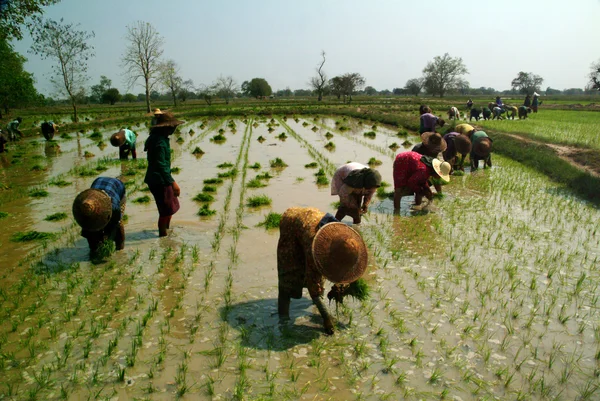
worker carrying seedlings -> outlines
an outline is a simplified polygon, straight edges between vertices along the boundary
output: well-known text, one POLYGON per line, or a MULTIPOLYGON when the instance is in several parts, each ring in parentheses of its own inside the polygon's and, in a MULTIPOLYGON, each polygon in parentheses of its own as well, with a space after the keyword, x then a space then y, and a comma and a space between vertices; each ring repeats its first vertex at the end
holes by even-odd
POLYGON ((8 123, 7 128, 8 135, 10 141, 16 141, 17 139, 17 133, 21 139, 22 138, 25 137, 19 129, 20 124, 22 123, 22 119, 21 117, 17 117, 16 119, 8 123))
POLYGON ((415 205, 420 206, 424 196, 431 202, 433 199, 433 194, 430 188, 429 177, 440 178, 447 183, 451 180, 449 175, 451 168, 450 164, 428 156, 424 156, 416 152, 409 151, 400 153, 396 156, 393 167, 394 191, 394 212, 400 211, 400 201, 403 196, 415 195, 415 205))
POLYGON ((471 166, 471 171, 478 169, 479 161, 484 160, 484 168, 488 167, 492 167, 491 157, 492 147, 492 139, 483 131, 475 131, 471 136, 472 149, 470 154, 471 166))
POLYGON ((99 249, 106 241, 114 241, 116 250, 124 249, 125 235, 122 219, 125 210, 126 198, 126 192, 124 184, 116 178, 104 177, 99 177, 92 183, 91 188, 78 194, 73 203, 72 210, 76 222, 82 227, 81 235, 88 240, 91 258, 103 257, 108 255, 98 255, 99 249))
POLYGON ((42 136, 43 135, 45 139, 49 141, 52 140, 55 134, 58 130, 58 126, 52 121, 44 121, 41 125, 42 136))
POLYGON ((119 131, 111 136, 110 141, 112 145, 119 148, 119 158, 122 160, 127 160, 130 152, 133 160, 137 158, 136 149, 136 143, 137 135, 131 130, 123 128, 119 131))
POLYGON ((333 177, 331 185, 331 195, 339 195, 340 201, 340 205, 335 216, 336 219, 340 221, 347 215, 352 216, 354 224, 361 223, 361 215, 367 212, 368 207, 375 192, 380 185, 382 180, 379 172, 366 166, 356 162, 352 162, 340 166, 336 171, 333 177))
POLYGON ((331 214, 325 213, 315 208, 302 208, 294 207, 286 210, 281 219, 280 226, 280 236, 277 249, 278 291, 278 312, 281 319, 288 319, 291 298, 298 299, 302 297, 303 287, 307 288, 312 299, 321 314, 326 334, 334 334, 334 321, 324 303, 324 292, 325 278, 333 283, 327 299, 342 302, 344 297, 349 295, 364 300, 369 294, 364 280, 359 280, 366 270, 368 261, 367 248, 360 234, 348 226, 338 221, 331 214))

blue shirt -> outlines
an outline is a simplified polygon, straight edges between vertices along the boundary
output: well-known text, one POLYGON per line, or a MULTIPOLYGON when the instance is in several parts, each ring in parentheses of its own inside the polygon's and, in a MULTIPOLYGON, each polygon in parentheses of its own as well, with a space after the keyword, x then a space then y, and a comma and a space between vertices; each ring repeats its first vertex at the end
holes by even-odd
POLYGON ((124 198, 126 193, 124 184, 119 180, 115 178, 105 177, 99 177, 92 182, 91 188, 101 190, 108 194, 111 199, 112 203, 112 210, 114 216, 115 212, 119 217, 121 213, 121 202, 124 198))

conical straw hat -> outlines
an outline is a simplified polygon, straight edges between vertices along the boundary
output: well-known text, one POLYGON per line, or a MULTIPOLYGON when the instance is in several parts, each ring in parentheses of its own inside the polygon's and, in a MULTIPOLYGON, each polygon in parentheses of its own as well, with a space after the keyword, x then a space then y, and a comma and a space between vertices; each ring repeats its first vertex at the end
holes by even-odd
POLYGON ((108 224, 112 216, 112 202, 110 196, 103 191, 98 189, 87 189, 80 193, 75 199, 72 207, 72 211, 76 221, 84 229, 90 231, 100 231, 108 224))

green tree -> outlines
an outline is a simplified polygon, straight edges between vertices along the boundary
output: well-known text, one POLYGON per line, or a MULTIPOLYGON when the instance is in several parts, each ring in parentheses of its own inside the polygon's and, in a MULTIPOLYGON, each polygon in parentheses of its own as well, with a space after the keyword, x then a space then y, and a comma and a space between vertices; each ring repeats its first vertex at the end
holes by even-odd
POLYGON ((372 96, 377 94, 377 90, 373 87, 371 86, 367 86, 364 91, 366 95, 372 96))
POLYGON ((112 86, 112 80, 103 75, 100 78, 100 83, 91 87, 91 96, 92 101, 97 103, 101 103, 103 94, 112 86))
POLYGON ((120 101, 122 96, 117 88, 109 88, 109 89, 105 91, 102 95, 102 103, 108 103, 113 106, 116 102, 120 101))
POLYGON ((460 76, 469 73, 461 58, 452 58, 447 52, 442 56, 436 56, 433 61, 429 62, 423 70, 424 86, 429 93, 443 97, 447 91, 458 88, 464 82, 460 76))
POLYGON ((417 96, 420 94, 424 85, 424 79, 422 78, 414 78, 407 81, 404 89, 406 93, 413 94, 411 95, 417 96))
MULTIPOLYGON (((26 60, 24 57, 15 52, 7 40, 0 38, 0 106, 7 112, 10 107, 18 107, 38 100, 39 96, 34 86, 33 76, 23 69, 23 65, 26 60)), ((0 119, 3 115, 0 111, 0 119)))
POLYGON ((15 39, 20 40, 23 38, 22 27, 24 25, 31 29, 34 24, 41 22, 41 17, 44 12, 43 7, 57 3, 61 0, 0 0, 0 37, 8 39, 15 39))
MULTIPOLYGON (((248 95, 256 98, 269 96, 272 94, 272 90, 270 86, 266 80, 262 78, 254 78, 249 82, 248 82, 246 90, 248 95)), ((243 85, 242 86, 242 90, 244 90, 243 85)))
POLYGON ((163 53, 163 48, 164 40, 150 23, 138 21, 132 26, 128 26, 126 38, 129 43, 122 60, 123 66, 126 70, 130 89, 141 78, 145 88, 145 96, 147 112, 151 111, 150 103, 152 90, 159 79, 160 63, 160 58, 163 53))
POLYGON ((62 18, 59 23, 50 19, 32 28, 33 43, 30 49, 44 59, 50 59, 54 61, 52 82, 60 93, 69 97, 74 113, 74 121, 78 122, 77 111, 78 95, 83 91, 83 87, 87 79, 87 61, 94 56, 93 47, 86 42, 95 34, 77 30, 73 24, 64 24, 62 18))
POLYGON ((598 61, 593 63, 590 67, 589 80, 589 84, 591 88, 596 90, 600 90, 600 61, 598 61))
POLYGON ((365 83, 365 79, 358 73, 346 73, 346 74, 332 78, 329 82, 330 89, 333 94, 337 96, 338 100, 343 94, 344 98, 344 102, 349 102, 352 100, 352 96, 356 91, 360 90, 365 83))
POLYGON ((123 101, 129 103, 135 102, 137 99, 136 95, 130 93, 126 93, 122 98, 123 101))
POLYGON ((512 80, 511 85, 513 89, 518 91, 523 94, 527 94, 532 95, 534 92, 539 91, 544 79, 540 76, 532 73, 528 73, 520 71, 515 79, 512 80))

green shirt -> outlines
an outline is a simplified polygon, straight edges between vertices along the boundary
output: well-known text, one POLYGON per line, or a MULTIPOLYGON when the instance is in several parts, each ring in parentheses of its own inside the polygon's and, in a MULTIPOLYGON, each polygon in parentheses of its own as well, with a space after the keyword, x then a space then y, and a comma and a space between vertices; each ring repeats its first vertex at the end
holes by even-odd
POLYGON ((128 129, 123 129, 125 133, 125 144, 129 146, 131 150, 132 149, 135 149, 136 141, 137 137, 135 133, 132 131, 128 129))
POLYGON ((476 144, 482 140, 484 138, 488 138, 488 135, 483 131, 478 131, 474 132, 471 138, 472 146, 472 148, 474 148, 476 144))
POLYGON ((171 175, 171 162, 170 164, 171 153, 169 137, 165 135, 156 133, 151 133, 145 143, 145 149, 147 153, 148 166, 144 182, 150 186, 170 186, 175 181, 171 175))

